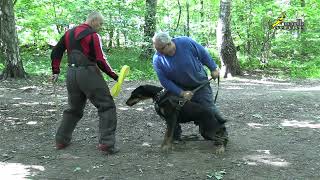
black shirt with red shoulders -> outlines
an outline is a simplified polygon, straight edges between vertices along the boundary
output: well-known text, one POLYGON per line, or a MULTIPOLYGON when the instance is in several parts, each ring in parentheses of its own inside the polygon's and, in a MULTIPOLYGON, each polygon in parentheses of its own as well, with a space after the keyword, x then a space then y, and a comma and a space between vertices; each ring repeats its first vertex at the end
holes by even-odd
MULTIPOLYGON (((118 76, 111 67, 107 61, 105 56, 102 50, 102 46, 101 39, 100 35, 95 32, 91 34, 86 36, 80 40, 80 44, 82 48, 82 53, 89 58, 95 60, 99 68, 108 75, 115 80, 117 80, 118 76), (89 44, 93 42, 93 47, 89 44)), ((60 66, 61 60, 66 49, 68 53, 73 49, 70 49, 70 37, 69 39, 70 34, 70 30, 68 30, 60 39, 56 46, 54 48, 51 54, 52 66, 52 70, 53 74, 59 74, 60 72, 60 66)), ((75 39, 82 32, 89 28, 92 28, 87 24, 82 24, 74 28, 74 33, 75 39)))

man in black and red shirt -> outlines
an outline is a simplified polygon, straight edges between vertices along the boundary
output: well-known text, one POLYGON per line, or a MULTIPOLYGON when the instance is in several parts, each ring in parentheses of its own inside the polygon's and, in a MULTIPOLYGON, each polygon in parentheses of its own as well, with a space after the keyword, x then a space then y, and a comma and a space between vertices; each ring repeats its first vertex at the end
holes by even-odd
POLYGON ((71 140, 72 134, 78 121, 82 118, 84 109, 87 99, 98 109, 99 121, 99 142, 98 149, 105 153, 110 154, 117 152, 118 150, 115 146, 115 134, 117 123, 115 104, 108 87, 101 73, 101 70, 115 80, 117 80, 118 76, 107 62, 102 50, 101 37, 97 33, 100 29, 103 23, 103 18, 101 14, 97 12, 92 12, 88 17, 85 23, 67 31, 59 41, 53 50, 51 55, 53 76, 52 79, 56 83, 60 70, 60 63, 64 53, 67 49, 68 59, 68 66, 66 82, 67 86, 69 107, 63 113, 63 118, 61 124, 56 133, 56 149, 63 149, 69 145, 71 140))

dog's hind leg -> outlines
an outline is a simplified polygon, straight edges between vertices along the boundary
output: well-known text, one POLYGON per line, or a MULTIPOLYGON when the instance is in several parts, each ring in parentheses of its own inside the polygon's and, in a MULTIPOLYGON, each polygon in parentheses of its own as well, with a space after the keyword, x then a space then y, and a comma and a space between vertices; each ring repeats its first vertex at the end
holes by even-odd
POLYGON ((176 123, 176 127, 174 129, 173 137, 173 141, 182 141, 181 136, 182 132, 181 125, 178 123, 176 123))
POLYGON ((166 119, 166 124, 167 126, 165 136, 163 142, 161 146, 162 151, 164 152, 168 152, 168 151, 173 149, 173 138, 174 132, 177 122, 177 116, 178 115, 174 114, 172 116, 166 119))
POLYGON ((225 150, 228 140, 228 135, 225 127, 224 126, 220 127, 216 132, 216 130, 206 129, 204 126, 203 128, 200 124, 199 129, 199 130, 201 134, 204 138, 204 139, 208 140, 212 140, 214 143, 215 149, 215 153, 217 154, 221 154, 225 152, 225 150))
POLYGON ((216 147, 216 154, 221 154, 225 152, 225 149, 228 142, 228 134, 226 128, 223 126, 216 134, 216 138, 214 143, 216 147))

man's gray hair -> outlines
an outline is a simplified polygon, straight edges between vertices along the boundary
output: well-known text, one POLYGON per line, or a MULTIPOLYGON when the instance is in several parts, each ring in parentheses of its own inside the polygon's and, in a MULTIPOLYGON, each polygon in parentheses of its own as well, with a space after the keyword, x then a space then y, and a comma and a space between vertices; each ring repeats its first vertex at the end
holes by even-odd
POLYGON ((99 12, 93 11, 95 12, 91 12, 88 16, 86 21, 88 22, 92 22, 93 20, 100 19, 100 18, 103 19, 103 17, 101 13, 99 12))
POLYGON ((171 38, 169 34, 170 33, 164 32, 158 32, 157 34, 156 32, 152 39, 154 41, 152 42, 157 42, 161 44, 167 44, 171 42, 171 38))

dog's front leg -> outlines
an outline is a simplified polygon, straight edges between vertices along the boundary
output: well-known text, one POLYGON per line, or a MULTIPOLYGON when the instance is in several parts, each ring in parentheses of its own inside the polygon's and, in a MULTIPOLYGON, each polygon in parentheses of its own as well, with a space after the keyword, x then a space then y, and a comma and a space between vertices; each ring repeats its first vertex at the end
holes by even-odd
POLYGON ((174 114, 172 116, 166 119, 166 124, 167 126, 165 135, 161 148, 163 152, 168 152, 168 151, 173 149, 173 143, 172 145, 173 139, 174 129, 175 129, 177 121, 177 116, 178 115, 174 114))

